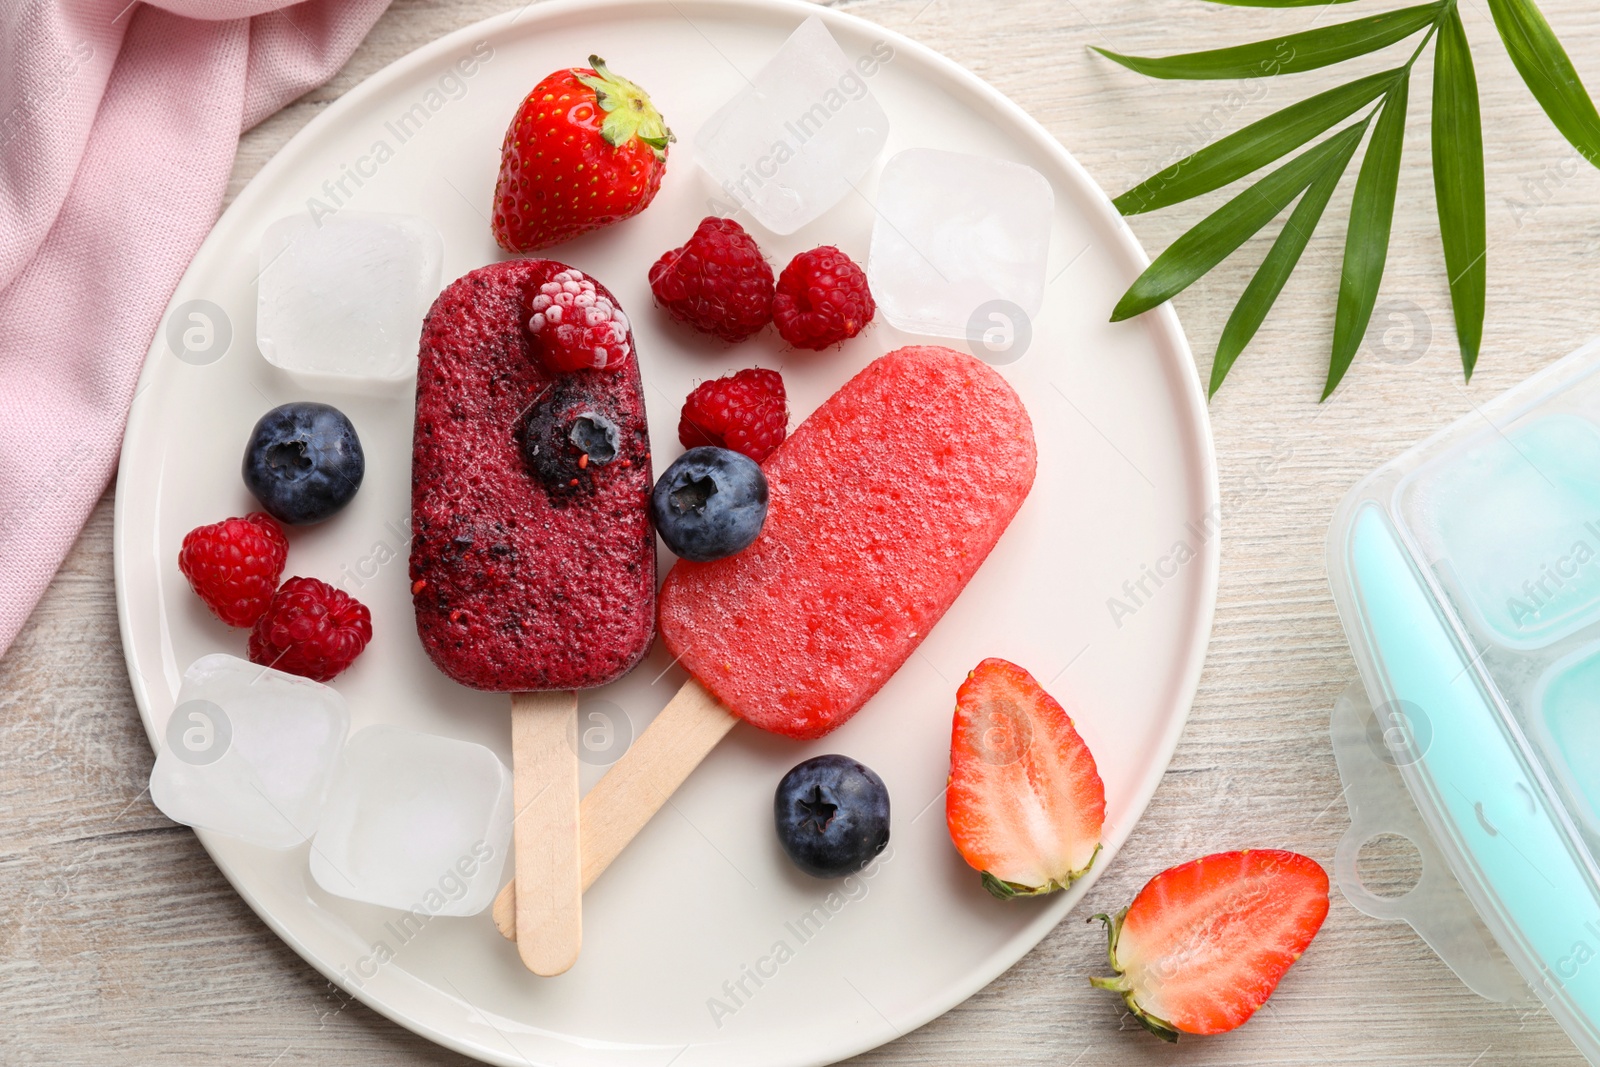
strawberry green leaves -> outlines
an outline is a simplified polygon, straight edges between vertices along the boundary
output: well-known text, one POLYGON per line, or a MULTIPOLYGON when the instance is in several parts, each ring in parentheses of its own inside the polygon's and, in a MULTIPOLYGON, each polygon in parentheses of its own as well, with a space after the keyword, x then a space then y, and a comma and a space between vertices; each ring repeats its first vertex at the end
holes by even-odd
MULTIPOLYGON (((1464 375, 1471 378, 1481 347, 1485 322, 1487 278, 1484 152, 1475 65, 1455 0, 1440 0, 1243 45, 1166 57, 1132 57, 1095 49, 1121 65, 1158 79, 1250 79, 1317 69, 1376 52, 1421 33, 1421 39, 1403 66, 1363 77, 1285 107, 1205 147, 1119 196, 1114 203, 1125 216, 1157 210, 1230 186, 1295 151, 1367 108, 1358 120, 1259 179, 1180 237, 1138 278, 1113 309, 1112 320, 1119 321, 1149 310, 1192 285, 1298 200, 1221 333, 1208 389, 1213 396, 1257 332, 1298 263, 1367 132, 1371 130, 1351 203, 1330 358, 1322 398, 1330 397, 1350 367, 1369 327, 1383 278, 1394 214, 1413 66, 1431 43, 1435 43, 1432 132, 1435 196, 1464 375)), ((1600 167, 1600 114, 1534 0, 1486 0, 1512 62, 1555 126, 1587 160, 1600 167)), ((1208 0, 1231 6, 1286 9, 1341 4, 1350 0, 1208 0)))
POLYGON ((1435 59, 1432 128, 1435 192, 1443 246, 1464 375, 1470 381, 1481 345, 1485 315, 1487 276, 1484 157, 1477 82, 1469 46, 1458 12, 1452 11, 1440 28, 1435 59))
POLYGON ((610 71, 600 57, 592 55, 588 59, 596 74, 591 76, 575 72, 578 81, 596 92, 596 102, 605 115, 601 129, 602 138, 613 147, 625 146, 635 137, 650 147, 658 161, 665 161, 667 145, 676 140, 644 90, 634 83, 610 71))

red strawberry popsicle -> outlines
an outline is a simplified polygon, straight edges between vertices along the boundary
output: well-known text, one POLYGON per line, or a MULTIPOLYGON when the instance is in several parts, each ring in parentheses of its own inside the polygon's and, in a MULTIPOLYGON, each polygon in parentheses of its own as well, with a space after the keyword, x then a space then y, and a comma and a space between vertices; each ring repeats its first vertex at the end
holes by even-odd
MULTIPOLYGON (((669 648, 693 677, 582 803, 584 885, 590 884, 738 719, 794 739, 818 738, 845 723, 901 666, 960 593, 1000 538, 1032 486, 1037 461, 1031 422, 1016 393, 993 369, 971 356, 941 347, 908 347, 886 354, 862 371, 812 414, 764 463, 771 497, 766 523, 758 539, 745 551, 711 563, 675 563, 660 593, 660 629, 669 648)), ((496 904, 496 924, 509 936, 510 897, 504 891, 496 904)))
POLYGON ((765 730, 798 739, 819 738, 846 722, 907 659, 981 565, 1027 494, 1034 478, 1035 454, 1031 424, 1013 389, 988 366, 969 356, 938 346, 900 349, 874 362, 813 414, 764 464, 770 490, 768 518, 762 534, 747 550, 712 563, 676 563, 661 591, 660 624, 663 639, 685 668, 730 711, 765 730))
POLYGON ((536 881, 523 921, 540 936, 520 939, 522 959, 538 974, 557 974, 572 964, 581 942, 575 690, 603 685, 626 673, 648 650, 654 631, 655 547, 646 509, 653 478, 640 376, 625 318, 606 289, 571 268, 548 260, 526 259, 480 267, 443 290, 425 319, 421 340, 413 453, 411 579, 419 637, 439 670, 470 688, 513 693, 517 878, 536 881))

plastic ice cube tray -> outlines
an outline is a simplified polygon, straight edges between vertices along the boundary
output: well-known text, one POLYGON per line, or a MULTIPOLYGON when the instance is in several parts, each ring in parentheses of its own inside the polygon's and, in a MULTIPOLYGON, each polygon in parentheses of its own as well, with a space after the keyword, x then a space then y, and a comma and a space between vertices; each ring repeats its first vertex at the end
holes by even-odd
POLYGON ((1335 856, 1335 876, 1348 899, 1369 916, 1407 920, 1471 988, 1494 1001, 1542 1001, 1591 1063, 1600 1064, 1600 512, 1600 343, 1599 339, 1375 471, 1350 492, 1336 513, 1326 547, 1330 584, 1361 675, 1333 709, 1332 738, 1353 821, 1335 856), (1364 842, 1386 832, 1409 838, 1424 857, 1419 883, 1401 897, 1378 897, 1361 885, 1355 859, 1364 842))

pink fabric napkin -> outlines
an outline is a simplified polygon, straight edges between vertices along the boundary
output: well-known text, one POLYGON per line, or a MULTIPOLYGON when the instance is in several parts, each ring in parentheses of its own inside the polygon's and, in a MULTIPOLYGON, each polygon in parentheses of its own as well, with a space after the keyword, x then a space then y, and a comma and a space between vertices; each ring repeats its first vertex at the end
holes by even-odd
POLYGON ((10 646, 112 476, 138 370, 175 286, 218 214, 240 133, 336 73, 387 5, 388 0, 310 0, 289 6, 278 0, 12 0, 0 4, 0 656, 10 646))

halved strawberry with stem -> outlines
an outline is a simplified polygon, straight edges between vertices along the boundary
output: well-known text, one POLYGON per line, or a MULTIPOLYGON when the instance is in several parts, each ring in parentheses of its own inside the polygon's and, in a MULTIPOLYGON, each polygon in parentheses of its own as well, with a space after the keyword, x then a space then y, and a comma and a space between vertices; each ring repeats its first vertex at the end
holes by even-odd
POLYGON ((1093 758, 1064 709, 1022 668, 998 657, 981 661, 958 689, 951 748, 951 769, 946 801, 947 822, 953 842, 967 863, 982 873, 983 885, 1001 899, 1046 893, 1065 888, 1088 870, 1100 848, 1105 812, 1104 787, 1093 758))
POLYGON ((589 56, 590 68, 561 69, 545 77, 523 101, 506 132, 494 202, 492 230, 499 245, 509 253, 533 252, 638 214, 650 203, 659 189, 673 136, 643 88, 609 70, 599 57, 589 56))
POLYGON ((1121 994, 1138 1022, 1157 1036, 1175 1043, 1180 1033, 1205 1035, 1229 1031, 1244 1023, 1270 997, 1285 972, 1302 955, 1322 925, 1329 907, 1329 879, 1320 864, 1300 854, 1277 850, 1250 850, 1215 854, 1185 863, 1158 874, 1117 916, 1098 915, 1108 929, 1110 963, 1117 977, 1089 979, 1092 986, 1121 994))

